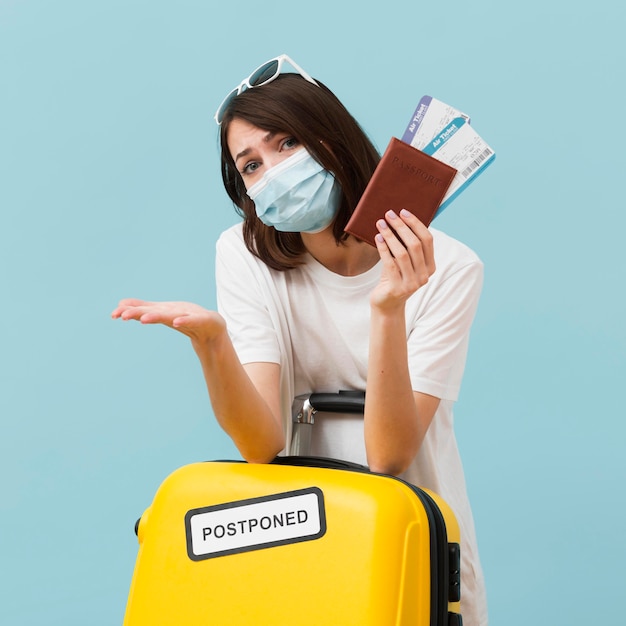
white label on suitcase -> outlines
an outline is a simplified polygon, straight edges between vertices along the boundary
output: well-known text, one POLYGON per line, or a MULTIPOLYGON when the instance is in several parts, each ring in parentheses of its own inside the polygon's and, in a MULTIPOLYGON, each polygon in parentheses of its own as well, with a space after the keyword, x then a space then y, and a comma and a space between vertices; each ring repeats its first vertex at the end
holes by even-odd
POLYGON ((323 493, 318 487, 311 488, 190 510, 185 517, 188 557, 195 561, 242 552, 317 539, 325 534, 326 526, 323 493))

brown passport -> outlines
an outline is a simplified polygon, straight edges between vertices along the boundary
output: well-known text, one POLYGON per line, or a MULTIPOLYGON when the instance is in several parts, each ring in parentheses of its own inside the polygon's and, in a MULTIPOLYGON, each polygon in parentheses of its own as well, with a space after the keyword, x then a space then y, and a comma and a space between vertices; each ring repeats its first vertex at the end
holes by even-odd
POLYGON ((427 227, 434 217, 457 170, 399 139, 392 137, 362 196, 345 228, 346 232, 375 246, 374 236, 378 233, 375 222, 384 216, 385 212, 391 209, 397 213, 403 209, 413 212, 427 227))

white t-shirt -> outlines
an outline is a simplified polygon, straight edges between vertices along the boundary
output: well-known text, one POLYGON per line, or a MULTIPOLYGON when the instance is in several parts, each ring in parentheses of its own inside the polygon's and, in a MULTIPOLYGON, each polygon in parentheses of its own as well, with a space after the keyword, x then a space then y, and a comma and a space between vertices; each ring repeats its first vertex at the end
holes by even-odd
MULTIPOLYGON (((223 232, 217 244, 216 273, 218 310, 224 317, 241 363, 270 362, 281 364, 281 395, 283 418, 287 442, 291 437, 291 407, 296 396, 313 392, 365 389, 367 373, 370 311, 369 297, 380 278, 381 264, 358 276, 347 277, 333 273, 307 254, 303 265, 283 272, 270 269, 245 248, 240 224, 223 232)), ((472 250, 442 232, 432 228, 437 272, 407 301, 405 314, 410 376, 413 390, 439 397, 441 401, 416 458, 402 477, 414 484, 434 490, 451 506, 459 522, 462 539, 462 613, 465 626, 484 626, 488 622, 483 578, 478 555, 473 519, 467 495, 464 476, 453 428, 453 405, 458 396, 466 358, 470 330, 482 287, 483 264, 472 250)), ((313 454, 366 464, 362 417, 315 422, 313 454)))

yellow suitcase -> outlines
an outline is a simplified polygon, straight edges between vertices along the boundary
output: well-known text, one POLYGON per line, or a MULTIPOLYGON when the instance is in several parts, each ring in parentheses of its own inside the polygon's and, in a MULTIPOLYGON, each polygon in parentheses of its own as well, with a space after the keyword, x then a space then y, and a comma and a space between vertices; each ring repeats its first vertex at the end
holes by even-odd
POLYGON ((127 604, 124 626, 277 626, 457 626, 463 623, 459 611, 460 589, 460 533, 454 514, 439 496, 393 477, 370 473, 365 467, 324 459, 285 457, 263 466, 234 461, 194 463, 176 470, 161 484, 151 505, 137 523, 139 549, 127 604))

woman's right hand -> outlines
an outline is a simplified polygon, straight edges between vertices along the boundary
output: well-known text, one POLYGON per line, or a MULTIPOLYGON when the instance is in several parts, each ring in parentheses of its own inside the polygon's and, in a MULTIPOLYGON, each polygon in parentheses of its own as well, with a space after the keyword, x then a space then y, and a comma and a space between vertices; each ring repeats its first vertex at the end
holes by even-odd
POLYGON ((226 322, 217 312, 208 310, 199 305, 187 302, 153 302, 134 299, 122 299, 111 314, 113 319, 136 320, 144 324, 162 324, 174 329, 188 336, 194 343, 208 341, 215 339, 226 332, 226 322))
POLYGON ((189 337, 201 363, 215 417, 248 462, 263 463, 271 461, 285 446, 285 437, 280 417, 280 366, 275 363, 252 363, 242 366, 228 335, 225 320, 220 314, 189 302, 153 302, 134 299, 123 299, 111 313, 113 319, 136 320, 143 324, 163 324, 180 332, 189 337))

